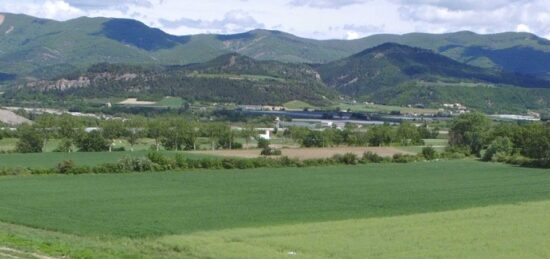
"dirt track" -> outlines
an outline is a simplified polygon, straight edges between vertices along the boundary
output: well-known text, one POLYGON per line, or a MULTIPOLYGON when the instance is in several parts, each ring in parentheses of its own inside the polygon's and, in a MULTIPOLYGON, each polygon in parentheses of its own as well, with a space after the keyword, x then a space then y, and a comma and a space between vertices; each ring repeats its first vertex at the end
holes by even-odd
MULTIPOLYGON (((361 156, 368 151, 384 156, 392 156, 397 153, 406 154, 412 154, 412 153, 389 147, 338 147, 336 148, 306 148, 286 149, 282 149, 282 155, 292 158, 305 159, 324 158, 328 158, 338 154, 353 153, 359 156, 361 156)), ((250 149, 248 150, 226 150, 204 151, 193 152, 195 153, 227 157, 233 157, 252 158, 260 156, 260 149, 250 149)))

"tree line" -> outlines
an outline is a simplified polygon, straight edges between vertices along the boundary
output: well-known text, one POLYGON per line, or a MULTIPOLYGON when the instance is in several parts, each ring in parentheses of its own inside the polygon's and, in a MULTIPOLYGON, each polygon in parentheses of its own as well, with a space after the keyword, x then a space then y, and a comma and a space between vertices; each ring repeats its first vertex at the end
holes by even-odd
POLYGON ((534 123, 521 124, 515 123, 494 123, 481 113, 470 113, 461 115, 451 121, 449 136, 450 149, 453 151, 476 156, 486 161, 492 161, 507 162, 522 165, 528 165, 542 167, 550 167, 550 124, 534 123))
POLYGON ((423 139, 430 139, 437 138, 439 134, 439 127, 430 128, 427 124, 417 126, 408 122, 404 122, 397 126, 392 126, 388 124, 372 126, 361 128, 353 124, 347 124, 344 129, 330 128, 322 130, 313 130, 302 127, 291 127, 283 133, 283 136, 288 137, 305 147, 330 147, 343 145, 352 146, 381 146, 398 145, 403 146, 420 145, 424 145, 423 139))

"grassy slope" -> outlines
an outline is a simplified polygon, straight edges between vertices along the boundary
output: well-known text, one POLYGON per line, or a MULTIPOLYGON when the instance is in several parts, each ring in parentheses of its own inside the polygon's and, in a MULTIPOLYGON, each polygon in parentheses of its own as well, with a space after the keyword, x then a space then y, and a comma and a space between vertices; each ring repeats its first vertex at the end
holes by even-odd
POLYGON ((137 239, 119 238, 121 239, 83 237, 0 223, 0 241, 3 245, 29 251, 38 251, 52 255, 67 255, 74 258, 111 258, 115 257, 138 258, 280 258, 288 256, 288 252, 293 251, 297 253, 297 258, 542 258, 550 253, 550 236, 547 230, 550 226, 547 216, 550 212, 550 201, 537 202, 476 208, 453 211, 392 217, 338 221, 269 227, 236 229, 195 233, 190 235, 176 235, 157 238, 137 239))
POLYGON ((372 165, 352 167, 335 167, 292 169, 269 169, 191 173, 164 173, 108 175, 25 177, 5 177, 0 179, 0 221, 83 235, 145 237, 242 227, 251 227, 348 219, 380 217, 451 210, 483 206, 550 199, 550 175, 548 171, 510 167, 506 165, 481 163, 472 161, 452 161, 434 163, 372 165))
POLYGON ((327 222, 260 228, 230 230, 200 233, 184 236, 171 236, 160 239, 160 243, 168 244, 197 257, 226 258, 283 258, 291 251, 297 253, 296 258, 538 258, 547 256, 550 252, 550 234, 547 230, 550 226, 547 216, 550 212, 550 201, 543 202, 498 206, 405 216, 327 222))

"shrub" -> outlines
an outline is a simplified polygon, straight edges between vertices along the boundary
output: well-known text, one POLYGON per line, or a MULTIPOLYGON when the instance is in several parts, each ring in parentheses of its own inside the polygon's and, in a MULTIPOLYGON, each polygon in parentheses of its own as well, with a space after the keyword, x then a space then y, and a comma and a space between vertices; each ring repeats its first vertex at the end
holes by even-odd
POLYGON ((497 137, 491 144, 485 152, 482 158, 483 161, 492 161, 494 156, 498 153, 500 153, 500 156, 502 160, 502 156, 507 156, 511 155, 514 149, 512 141, 507 137, 497 137))
POLYGON ((263 138, 259 138, 257 143, 257 147, 261 149, 264 149, 269 148, 270 142, 270 141, 263 138))
POLYGON ((362 161, 366 162, 375 163, 380 163, 384 161, 384 158, 377 154, 369 151, 363 154, 362 161))
POLYGON ((425 159, 428 160, 433 160, 437 158, 437 153, 435 149, 433 147, 429 146, 428 147, 424 147, 422 150, 422 154, 425 159))
POLYGON ((185 156, 181 154, 177 154, 175 157, 175 163, 177 167, 177 168, 184 169, 188 168, 189 166, 188 160, 185 156))
POLYGON ((234 142, 233 144, 232 142, 231 149, 235 150, 239 149, 243 149, 243 144, 238 142, 234 142))
POLYGON ((267 147, 263 149, 262 148, 261 155, 266 156, 279 156, 283 153, 282 152, 280 149, 276 149, 268 147, 267 147))
POLYGON ((59 163, 56 168, 57 168, 57 172, 61 174, 67 174, 72 173, 71 171, 76 167, 74 161, 70 160, 66 160, 59 163))
POLYGON ((151 171, 154 167, 153 163, 150 159, 145 157, 139 158, 130 157, 126 156, 119 160, 119 164, 124 170, 129 171, 138 172, 151 171))
POLYGON ((464 153, 460 152, 452 152, 448 150, 445 151, 445 152, 441 154, 442 159, 443 158, 450 159, 463 159, 467 156, 464 153))
POLYGON ((170 165, 174 164, 167 158, 159 152, 149 152, 147 156, 147 157, 150 161, 163 167, 174 167, 170 165))
POLYGON ((333 160, 337 162, 338 163, 343 164, 354 165, 358 163, 359 161, 357 155, 352 153, 347 153, 343 155, 336 154, 338 155, 333 156, 333 160))
POLYGON ((399 153, 393 156, 393 162, 398 163, 408 163, 417 161, 417 157, 412 155, 407 155, 399 153))

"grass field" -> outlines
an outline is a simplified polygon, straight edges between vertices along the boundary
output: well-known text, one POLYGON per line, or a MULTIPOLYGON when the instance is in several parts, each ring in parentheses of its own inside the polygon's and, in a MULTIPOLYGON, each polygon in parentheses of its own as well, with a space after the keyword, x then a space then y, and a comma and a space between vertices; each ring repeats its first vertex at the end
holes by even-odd
POLYGON ((178 108, 182 106, 183 106, 184 102, 182 98, 178 97, 166 97, 155 104, 158 106, 162 106, 174 108, 178 108))
MULTIPOLYGON (((0 168, 12 168, 16 167, 29 168, 53 168, 60 162, 67 160, 71 160, 80 166, 93 166, 106 163, 115 163, 125 156, 138 157, 142 157, 147 155, 149 151, 136 151, 134 152, 128 151, 122 152, 89 152, 57 153, 53 152, 47 153, 17 154, 19 153, 7 154, 0 154, 0 168)), ((201 154, 185 153, 186 156, 192 158, 198 158, 207 157, 207 155, 201 154)), ((163 153, 173 157, 177 152, 163 151, 163 153)))
POLYGON ((548 222, 545 218, 550 212, 550 171, 521 168, 506 165, 460 160, 425 163, 289 169, 263 169, 239 171, 205 171, 198 173, 162 173, 103 175, 0 177, 0 243, 7 246, 58 255, 102 257, 152 257, 273 258, 287 256, 287 252, 296 252, 300 258, 387 257, 467 257, 502 256, 507 257, 548 255, 548 222))

